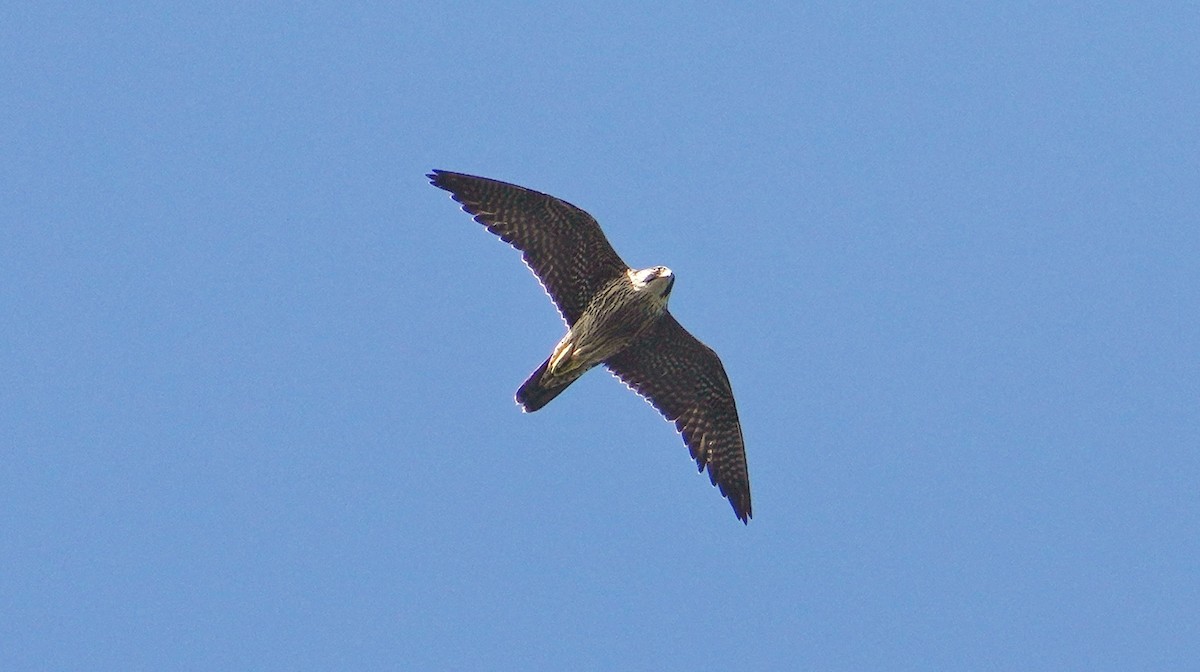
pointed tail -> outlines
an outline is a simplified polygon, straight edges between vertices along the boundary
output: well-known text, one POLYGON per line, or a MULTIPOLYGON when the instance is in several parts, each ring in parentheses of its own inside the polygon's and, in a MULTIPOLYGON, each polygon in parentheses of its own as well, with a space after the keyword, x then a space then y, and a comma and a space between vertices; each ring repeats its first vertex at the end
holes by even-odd
POLYGON ((525 412, 534 412, 542 408, 557 396, 587 370, 575 370, 564 376, 552 377, 546 375, 550 360, 548 357, 529 377, 516 392, 515 399, 525 412))

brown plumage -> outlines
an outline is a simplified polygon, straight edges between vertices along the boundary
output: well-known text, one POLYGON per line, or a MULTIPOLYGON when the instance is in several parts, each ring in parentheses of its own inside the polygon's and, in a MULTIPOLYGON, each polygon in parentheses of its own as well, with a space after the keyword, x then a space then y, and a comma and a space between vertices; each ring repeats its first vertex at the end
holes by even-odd
POLYGON ((730 502, 738 518, 747 523, 752 513, 743 437, 729 380, 717 354, 686 331, 666 309, 674 278, 670 270, 662 266, 636 271, 628 267, 611 247, 595 219, 581 209, 547 194, 487 178, 436 170, 429 175, 432 184, 449 192, 475 220, 518 250, 562 315, 569 331, 547 359, 517 391, 517 401, 527 413, 542 408, 588 370, 602 364, 676 425, 700 470, 708 469, 710 480, 730 502))

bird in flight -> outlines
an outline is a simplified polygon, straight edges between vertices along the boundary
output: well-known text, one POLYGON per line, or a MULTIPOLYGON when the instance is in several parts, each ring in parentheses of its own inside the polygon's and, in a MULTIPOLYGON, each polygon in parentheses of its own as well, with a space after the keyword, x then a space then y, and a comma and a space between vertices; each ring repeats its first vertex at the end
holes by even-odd
POLYGON ((428 177, 433 185, 449 192, 477 222, 521 252, 526 263, 558 309, 568 329, 550 355, 517 390, 515 399, 525 412, 538 411, 591 368, 601 364, 674 423, 701 471, 707 468, 710 480, 730 503, 737 517, 745 524, 752 515, 748 473, 742 432, 729 379, 717 354, 682 327, 666 308, 676 277, 663 265, 635 271, 624 263, 607 240, 596 220, 584 210, 550 195, 497 180, 435 169, 428 177))

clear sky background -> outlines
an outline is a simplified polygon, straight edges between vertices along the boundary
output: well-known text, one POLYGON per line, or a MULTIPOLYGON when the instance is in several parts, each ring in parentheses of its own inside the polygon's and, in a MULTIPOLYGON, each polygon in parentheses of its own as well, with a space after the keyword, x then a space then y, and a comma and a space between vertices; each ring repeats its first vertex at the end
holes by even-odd
POLYGON ((0 670, 788 669, 847 670, 1196 670, 1200 662, 1200 16, 1193 3, 626 3, 585 7, 527 3, 308 3, 277 6, 9 3, 0 13, 0 670), (514 253, 424 179, 431 167, 475 173, 544 190, 590 210, 630 265, 668 265, 678 274, 671 306, 682 323, 720 353, 734 385, 747 443, 756 517, 745 527, 691 461, 674 428, 604 371, 593 371, 540 413, 521 415, 511 395, 564 332, 558 314, 514 253))

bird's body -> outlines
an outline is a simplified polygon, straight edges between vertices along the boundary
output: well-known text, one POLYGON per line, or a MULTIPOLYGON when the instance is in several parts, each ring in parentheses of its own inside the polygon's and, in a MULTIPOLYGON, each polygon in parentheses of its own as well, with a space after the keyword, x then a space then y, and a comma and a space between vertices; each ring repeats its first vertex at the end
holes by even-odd
POLYGON ((590 369, 602 363, 677 425, 701 470, 708 468, 711 479, 731 503, 739 519, 746 523, 752 512, 742 433, 728 379, 717 355, 682 328, 666 308, 675 278, 669 268, 658 266, 636 271, 623 264, 593 218, 581 209, 546 194, 491 179, 436 170, 429 177, 432 184, 450 192, 477 221, 524 253, 525 260, 561 312, 569 330, 547 358, 518 390, 515 398, 525 412, 538 411, 590 369))
POLYGON ((637 272, 631 271, 610 281, 599 289, 589 302, 580 318, 573 324, 542 367, 519 389, 516 399, 526 412, 536 411, 588 370, 623 351, 657 322, 665 312, 670 289, 673 284, 673 274, 664 266, 637 272))

